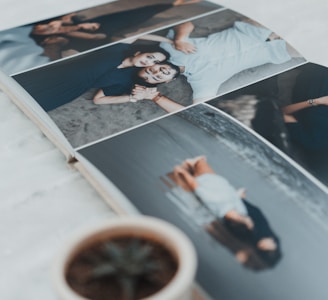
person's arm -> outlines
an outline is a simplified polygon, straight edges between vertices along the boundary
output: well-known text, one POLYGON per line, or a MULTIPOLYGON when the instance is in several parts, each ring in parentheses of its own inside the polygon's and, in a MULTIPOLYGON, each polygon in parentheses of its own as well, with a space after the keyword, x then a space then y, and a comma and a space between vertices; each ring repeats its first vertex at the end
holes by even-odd
POLYGON ((163 109, 169 113, 178 111, 184 108, 184 106, 178 103, 159 93, 159 94, 151 100, 154 102, 163 109))
POLYGON ((187 22, 182 24, 181 24, 174 27, 175 35, 174 40, 173 42, 176 49, 183 52, 187 54, 196 52, 196 47, 192 44, 184 40, 189 37, 190 33, 194 30, 194 26, 191 22, 187 22))
POLYGON ((134 96, 130 95, 111 96, 106 96, 101 88, 100 91, 99 89, 93 98, 94 105, 95 104, 99 105, 106 104, 117 104, 131 102, 136 102, 137 100, 132 97, 134 96))
POLYGON ((137 98, 138 100, 145 99, 151 100, 163 109, 168 112, 174 112, 182 109, 185 107, 162 95, 158 92, 156 88, 147 88, 143 86, 139 85, 136 84, 132 92, 133 97, 137 98))
POLYGON ((291 114, 292 114, 300 110, 311 107, 317 105, 328 105, 328 96, 324 96, 319 98, 310 99, 300 102, 294 104, 288 105, 282 108, 283 113, 288 115, 291 114))
POLYGON ((83 32, 77 31, 73 31, 65 34, 66 36, 83 39, 90 40, 99 40, 104 39, 107 37, 106 34, 102 33, 95 33, 83 32))
POLYGON ((196 47, 192 44, 188 42, 187 42, 183 40, 189 36, 189 34, 193 31, 194 25, 190 22, 188 22, 174 27, 175 35, 174 41, 166 37, 161 36, 159 35, 151 34, 147 34, 137 38, 145 41, 146 40, 157 42, 165 42, 171 44, 173 44, 176 49, 183 52, 187 54, 189 53, 193 53, 196 51, 196 47))
POLYGON ((61 51, 61 56, 62 58, 67 57, 78 54, 79 52, 80 54, 80 52, 74 49, 69 49, 61 51))
POLYGON ((191 190, 191 191, 195 191, 198 186, 198 183, 195 177, 193 176, 186 170, 181 166, 177 166, 174 168, 174 172, 177 176, 181 176, 184 181, 191 190))
POLYGON ((238 213, 234 210, 231 210, 227 212, 224 217, 228 220, 232 220, 246 225, 249 230, 251 230, 254 228, 254 224, 252 220, 249 216, 245 216, 238 213))
POLYGON ((174 7, 175 6, 187 5, 200 2, 203 0, 186 0, 188 1, 182 0, 175 0, 173 3, 174 7))
POLYGON ((78 28, 81 29, 91 32, 98 30, 101 26, 101 24, 96 22, 87 22, 85 23, 81 23, 76 26, 80 27, 78 28))
POLYGON ((174 41, 175 40, 183 40, 188 37, 189 37, 190 33, 194 30, 194 25, 191 23, 193 22, 187 22, 180 24, 174 27, 175 35, 174 41))

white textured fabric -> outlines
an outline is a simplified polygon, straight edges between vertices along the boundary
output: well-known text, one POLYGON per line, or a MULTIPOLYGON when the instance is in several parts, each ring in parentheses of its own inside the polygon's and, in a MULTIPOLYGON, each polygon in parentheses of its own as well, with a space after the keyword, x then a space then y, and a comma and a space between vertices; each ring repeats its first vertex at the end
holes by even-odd
POLYGON ((205 206, 209 208, 214 215, 219 218, 223 218, 229 211, 233 210, 242 215, 247 215, 247 210, 243 202, 238 195, 238 193, 234 187, 224 178, 216 174, 204 174, 196 178, 198 185, 195 191, 197 195, 201 200, 205 206))

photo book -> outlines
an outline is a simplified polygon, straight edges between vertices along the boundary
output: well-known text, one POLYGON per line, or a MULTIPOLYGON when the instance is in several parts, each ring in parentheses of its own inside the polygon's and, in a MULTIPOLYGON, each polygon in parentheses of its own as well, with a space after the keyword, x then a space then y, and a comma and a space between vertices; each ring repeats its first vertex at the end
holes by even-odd
POLYGON ((0 31, 0 87, 64 154, 68 163, 85 177, 117 214, 142 214, 166 220, 181 229, 192 241, 197 251, 198 265, 196 280, 203 294, 210 299, 241 300, 312 299, 321 300, 328 299, 328 290, 326 286, 328 236, 328 68, 309 61, 282 37, 257 21, 212 1, 190 0, 142 0, 138 1, 120 0, 0 31))

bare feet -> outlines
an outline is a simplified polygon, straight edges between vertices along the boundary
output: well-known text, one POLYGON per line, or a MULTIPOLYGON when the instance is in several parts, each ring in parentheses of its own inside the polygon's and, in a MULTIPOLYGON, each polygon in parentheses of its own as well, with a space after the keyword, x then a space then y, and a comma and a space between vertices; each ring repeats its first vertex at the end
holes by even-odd
POLYGON ((174 174, 179 175, 179 174, 183 174, 185 171, 185 169, 180 165, 176 165, 178 166, 175 166, 173 170, 174 172, 174 174))
POLYGON ((181 165, 181 167, 187 171, 187 172, 192 173, 193 173, 193 169, 191 165, 186 161, 183 161, 181 165))
POLYGON ((205 160, 206 162, 206 156, 205 156, 201 155, 203 156, 199 156, 192 158, 186 159, 183 163, 183 165, 188 166, 189 169, 194 169, 195 166, 197 162, 201 160, 205 160))

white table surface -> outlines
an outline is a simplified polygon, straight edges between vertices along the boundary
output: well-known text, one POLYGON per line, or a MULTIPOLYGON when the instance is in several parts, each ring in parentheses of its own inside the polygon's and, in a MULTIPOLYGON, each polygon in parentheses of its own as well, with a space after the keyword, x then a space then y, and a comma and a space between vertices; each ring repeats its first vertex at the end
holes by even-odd
MULTIPOLYGON (((0 92, 0 260, 0 299, 9 300, 33 300, 37 299, 48 300, 56 299, 51 284, 49 272, 53 257, 61 245, 72 232, 87 224, 115 216, 110 209, 80 174, 67 167, 64 157, 40 131, 4 94, 0 92)), ((306 57, 310 61, 328 66, 328 0, 276 0, 272 1, 256 0, 221 0, 220 3, 238 11, 258 21, 284 38, 306 57)), ((106 2, 102 0, 78 0, 73 1, 61 0, 0 0, 0 29, 6 28, 59 14, 106 2)))

